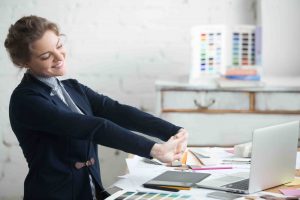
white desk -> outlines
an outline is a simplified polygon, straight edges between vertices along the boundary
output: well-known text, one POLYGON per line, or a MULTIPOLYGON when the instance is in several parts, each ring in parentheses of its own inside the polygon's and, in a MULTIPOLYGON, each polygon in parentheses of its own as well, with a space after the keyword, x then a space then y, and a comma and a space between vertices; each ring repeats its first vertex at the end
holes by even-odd
POLYGON ((264 87, 258 88, 220 88, 216 86, 210 86, 192 85, 184 83, 157 81, 156 86, 157 106, 156 111, 157 115, 166 120, 183 127, 190 131, 188 144, 195 146, 230 146, 241 143, 251 141, 253 130, 259 128, 274 124, 277 124, 290 121, 298 120, 300 116, 300 82, 296 81, 297 84, 286 84, 290 80, 277 80, 277 85, 269 83, 264 87))
MULTIPOLYGON (((167 170, 171 170, 174 168, 159 165, 155 165, 146 163, 142 161, 142 158, 136 156, 131 159, 126 159, 128 166, 129 170, 129 174, 122 177, 112 186, 114 186, 131 191, 155 192, 164 193, 168 193, 161 190, 156 190, 144 188, 142 184, 167 170)), ((191 195, 191 200, 206 199, 214 199, 212 198, 206 197, 207 194, 215 190, 211 190, 199 188, 193 188, 187 191, 183 190, 175 193, 191 195)), ((229 170, 206 170, 200 172, 206 173, 217 174, 221 174, 234 173, 229 170)), ((249 166, 245 166, 238 169, 240 171, 245 171, 249 170, 249 166)), ((260 192, 255 195, 271 194, 267 192, 260 192)), ((299 159, 297 159, 297 165, 299 168, 299 159)), ((235 172, 237 171, 235 168, 235 172)))

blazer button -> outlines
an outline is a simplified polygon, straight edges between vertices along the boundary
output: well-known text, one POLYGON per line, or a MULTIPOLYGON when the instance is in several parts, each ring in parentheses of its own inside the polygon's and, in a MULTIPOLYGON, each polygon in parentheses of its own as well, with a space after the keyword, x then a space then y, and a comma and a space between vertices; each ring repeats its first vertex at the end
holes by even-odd
POLYGON ((75 163, 75 167, 76 169, 80 169, 86 166, 87 167, 92 166, 90 165, 94 165, 95 161, 94 158, 91 158, 91 159, 84 162, 77 162, 75 163))

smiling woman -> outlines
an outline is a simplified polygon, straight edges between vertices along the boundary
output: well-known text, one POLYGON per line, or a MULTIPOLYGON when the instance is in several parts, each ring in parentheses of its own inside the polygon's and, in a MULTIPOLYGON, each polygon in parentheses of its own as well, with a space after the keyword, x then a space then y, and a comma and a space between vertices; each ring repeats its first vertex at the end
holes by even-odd
POLYGON ((36 16, 28 16, 22 18, 11 26, 4 44, 14 64, 21 68, 27 69, 21 82, 13 92, 10 99, 9 114, 11 126, 20 144, 29 167, 29 171, 24 184, 24 200, 55 199, 60 200, 73 199, 96 200, 104 199, 109 195, 103 187, 101 182, 97 146, 99 144, 118 149, 141 156, 149 158, 153 157, 163 162, 171 162, 181 158, 182 152, 186 149, 188 133, 182 128, 130 106, 122 104, 106 96, 97 93, 86 86, 73 79, 59 81, 57 77, 65 75, 66 71, 65 59, 66 53, 57 25, 44 18, 36 16), (160 139, 165 142, 157 143, 131 131, 140 132, 160 139))
POLYGON ((29 62, 25 64, 25 67, 29 67, 31 71, 35 74, 43 76, 63 76, 65 73, 65 60, 66 52, 64 47, 59 36, 52 31, 48 29, 40 39, 34 42, 30 46, 31 54, 31 58, 29 62))
POLYGON ((14 64, 18 66, 27 68, 37 75, 42 76, 61 76, 65 74, 65 61, 66 52, 64 47, 60 36, 58 27, 53 23, 49 22, 42 18, 32 17, 30 18, 23 18, 18 21, 15 26, 11 26, 10 30, 11 34, 9 34, 5 42, 5 46, 10 54, 12 60, 14 64), (24 25, 31 27, 32 31, 24 31, 26 27, 22 27, 24 25), (25 25, 22 21, 26 22, 25 25))

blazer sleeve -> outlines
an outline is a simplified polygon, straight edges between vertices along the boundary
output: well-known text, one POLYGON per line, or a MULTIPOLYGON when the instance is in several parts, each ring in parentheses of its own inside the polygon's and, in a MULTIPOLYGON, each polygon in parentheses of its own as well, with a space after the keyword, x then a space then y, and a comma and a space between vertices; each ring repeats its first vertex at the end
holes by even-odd
MULTIPOLYGON (((150 152, 155 142, 144 137, 131 132, 128 130, 114 123, 110 120, 99 117, 83 115, 69 111, 66 111, 53 104, 48 98, 33 90, 27 89, 19 89, 12 94, 11 98, 9 111, 11 124, 13 131, 18 135, 26 133, 39 134, 52 134, 71 137, 77 139, 91 140, 98 144, 118 149, 144 157, 150 157, 150 152)), ((24 137, 30 137, 28 136, 23 136, 24 137)))
POLYGON ((142 111, 134 107, 122 104, 106 96, 97 93, 91 89, 86 86, 82 85, 80 86, 83 87, 88 99, 91 104, 94 115, 108 119, 119 125, 128 129, 149 135, 166 141, 172 136, 176 134, 181 127, 176 126, 164 120, 142 111))

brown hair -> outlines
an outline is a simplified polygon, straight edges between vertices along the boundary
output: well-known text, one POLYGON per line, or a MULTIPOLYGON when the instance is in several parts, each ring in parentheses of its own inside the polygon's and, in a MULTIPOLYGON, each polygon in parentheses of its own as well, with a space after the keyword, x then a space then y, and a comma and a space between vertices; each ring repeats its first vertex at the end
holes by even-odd
POLYGON ((30 15, 32 16, 26 16, 21 18, 14 24, 10 26, 8 34, 6 39, 4 45, 13 63, 18 67, 23 68, 25 63, 30 61, 31 54, 30 49, 30 45, 34 42, 42 37, 47 30, 51 30, 57 35, 59 35, 59 28, 55 23, 51 22, 44 18, 36 16, 30 15))

